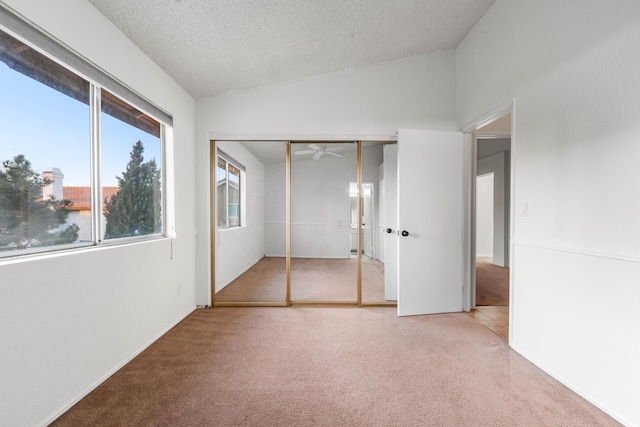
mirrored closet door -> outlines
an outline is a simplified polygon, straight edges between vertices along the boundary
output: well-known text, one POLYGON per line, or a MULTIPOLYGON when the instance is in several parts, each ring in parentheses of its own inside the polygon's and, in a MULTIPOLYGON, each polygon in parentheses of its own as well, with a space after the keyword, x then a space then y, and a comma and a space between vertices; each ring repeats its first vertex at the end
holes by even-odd
MULTIPOLYGON (((384 151, 385 143, 377 142, 362 142, 362 191, 361 195, 362 215, 362 251, 361 255, 362 287, 362 305, 394 303, 393 296, 388 295, 385 288, 385 261, 388 255, 388 262, 393 264, 395 254, 393 250, 385 251, 386 247, 394 243, 395 230, 394 219, 389 215, 385 215, 386 211, 392 211, 395 207, 395 200, 392 194, 385 194, 385 161, 394 162, 395 158, 385 160, 384 151)), ((394 177, 390 177, 387 186, 395 184, 394 177)), ((387 189, 387 193, 393 193, 392 189, 387 189)), ((394 286, 395 282, 387 285, 394 286)))
POLYGON ((291 303, 340 303, 357 304, 357 252, 357 235, 358 219, 354 216, 350 205, 351 183, 357 182, 358 167, 357 154, 357 142, 343 143, 306 142, 291 144, 291 303))
POLYGON ((215 144, 215 156, 212 160, 212 166, 215 170, 212 194, 215 210, 215 230, 213 234, 213 242, 215 285, 214 305, 287 305, 286 226, 286 201, 287 141, 220 141, 215 144))
POLYGON ((396 195, 395 145, 381 142, 362 142, 216 141, 212 146, 212 238, 214 305, 268 305, 277 306, 300 305, 376 305, 395 304, 396 295, 395 269, 397 237, 395 227, 396 195))

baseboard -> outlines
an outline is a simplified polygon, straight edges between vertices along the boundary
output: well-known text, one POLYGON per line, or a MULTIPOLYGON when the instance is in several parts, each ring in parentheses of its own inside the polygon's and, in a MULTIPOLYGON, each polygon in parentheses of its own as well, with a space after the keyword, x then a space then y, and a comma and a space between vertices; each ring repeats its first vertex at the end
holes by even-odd
POLYGON ((544 363, 529 354, 521 348, 514 342, 510 342, 510 347, 519 354, 532 363, 537 367, 571 390, 608 415, 621 424, 627 426, 634 425, 629 421, 615 411, 603 405, 596 399, 562 375, 553 369, 550 368, 544 363))
POLYGON ((86 387, 81 391, 65 400, 60 406, 41 417, 31 424, 33 426, 45 426, 49 425, 109 378, 141 353, 179 323, 196 310, 196 306, 194 306, 176 320, 164 328, 127 357, 122 361, 117 363, 104 374, 95 381, 86 387))

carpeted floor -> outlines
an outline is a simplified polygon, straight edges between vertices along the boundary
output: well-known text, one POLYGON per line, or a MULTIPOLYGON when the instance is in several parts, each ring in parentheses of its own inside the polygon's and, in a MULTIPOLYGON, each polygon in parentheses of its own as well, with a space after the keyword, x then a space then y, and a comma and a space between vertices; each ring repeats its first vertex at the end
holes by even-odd
MULTIPOLYGON (((291 271, 291 301, 307 302, 320 301, 353 302, 357 301, 357 258, 335 259, 303 258, 292 258, 291 271)), ((265 257, 216 294, 216 301, 225 302, 285 302, 286 282, 286 265, 285 258, 277 257, 265 257)), ((362 302, 384 302, 384 263, 363 256, 362 261, 362 302)))
POLYGON ((616 426, 615 421, 544 373, 509 348, 504 341, 465 314, 449 314, 398 318, 394 308, 217 308, 196 311, 56 421, 55 426, 440 426, 616 426))
POLYGON ((509 306, 509 268, 500 266, 493 264, 491 258, 478 257, 476 260, 476 306, 509 306))
MULTIPOLYGON (((357 268, 356 259, 320 259, 292 258, 292 300, 308 302, 317 301, 356 301, 356 286, 357 268)), ((286 280, 286 268, 285 259, 281 257, 265 257, 216 294, 216 301, 225 302, 285 302, 286 280)), ((493 265, 490 258, 478 258, 476 265, 476 306, 509 306, 509 268, 493 265)), ((362 302, 384 302, 384 263, 363 256, 362 302)))

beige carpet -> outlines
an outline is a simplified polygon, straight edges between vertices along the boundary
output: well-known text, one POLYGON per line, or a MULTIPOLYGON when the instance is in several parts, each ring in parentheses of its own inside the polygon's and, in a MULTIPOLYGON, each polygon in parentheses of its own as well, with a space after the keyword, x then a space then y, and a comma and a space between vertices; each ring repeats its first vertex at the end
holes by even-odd
MULTIPOLYGON (((357 258, 338 259, 292 258, 291 271, 291 301, 308 302, 320 301, 347 302, 357 302, 357 258)), ((285 258, 277 257, 265 257, 216 294, 216 302, 285 302, 286 282, 286 265, 285 258)), ((384 263, 363 256, 362 261, 362 302, 384 302, 384 263)))
POLYGON ((216 301, 227 302, 281 302, 285 301, 286 291, 286 260, 282 257, 264 257, 240 276, 221 290, 217 292, 215 297, 216 301))
POLYGON ((501 267, 493 264, 491 258, 479 257, 476 260, 476 305, 481 306, 509 306, 509 267, 501 267))
POLYGON ((541 371, 509 348, 504 341, 465 314, 434 315, 398 318, 394 308, 299 308, 217 308, 196 311, 60 418, 55 426, 419 426, 614 426, 618 423, 541 371))

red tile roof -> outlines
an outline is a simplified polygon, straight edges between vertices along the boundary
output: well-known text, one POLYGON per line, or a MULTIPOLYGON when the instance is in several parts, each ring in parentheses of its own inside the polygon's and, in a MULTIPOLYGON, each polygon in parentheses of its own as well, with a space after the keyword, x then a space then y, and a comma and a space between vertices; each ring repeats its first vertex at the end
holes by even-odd
MULTIPOLYGON (((63 186, 63 198, 71 201, 72 205, 67 209, 78 211, 87 210, 91 210, 91 201, 90 186, 63 186)), ((102 189, 102 199, 108 201, 115 194, 119 191, 119 186, 104 186, 102 189)))

